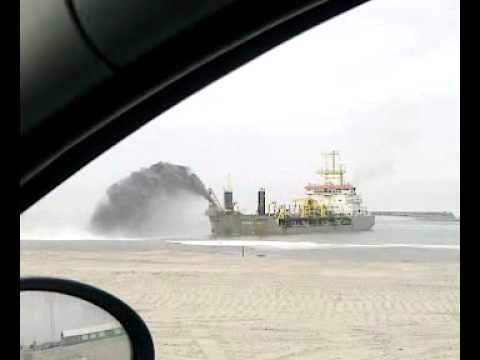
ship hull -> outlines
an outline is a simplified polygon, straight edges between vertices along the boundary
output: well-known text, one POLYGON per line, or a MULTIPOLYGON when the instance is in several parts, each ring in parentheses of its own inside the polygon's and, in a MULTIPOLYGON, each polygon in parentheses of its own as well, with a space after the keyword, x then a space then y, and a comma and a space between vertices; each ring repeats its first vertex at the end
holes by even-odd
POLYGON ((246 215, 236 213, 234 214, 220 214, 209 217, 213 236, 257 236, 280 235, 288 235, 318 233, 358 231, 366 231, 371 229, 375 223, 375 216, 371 215, 360 215, 347 218, 313 219, 309 223, 304 222, 292 222, 285 224, 281 224, 278 220, 271 216, 246 215))

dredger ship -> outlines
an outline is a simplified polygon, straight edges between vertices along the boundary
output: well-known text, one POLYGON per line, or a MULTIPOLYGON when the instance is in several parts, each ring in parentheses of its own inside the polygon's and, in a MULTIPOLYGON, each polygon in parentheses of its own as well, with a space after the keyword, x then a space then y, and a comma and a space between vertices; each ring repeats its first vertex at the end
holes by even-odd
POLYGON ((232 189, 230 183, 224 190, 224 203, 222 207, 212 189, 209 189, 210 203, 206 214, 210 219, 212 235, 216 237, 221 236, 255 236, 316 233, 342 231, 362 231, 369 230, 375 225, 375 216, 369 213, 366 208, 362 206, 362 199, 353 185, 344 182, 345 166, 339 162, 339 154, 336 150, 329 153, 322 154, 323 162, 323 168, 317 172, 324 180, 320 183, 308 183, 304 188, 306 193, 302 198, 294 199, 290 204, 281 204, 271 200, 266 208, 266 188, 258 189, 257 214, 244 214, 238 210, 238 206, 234 201, 232 189))

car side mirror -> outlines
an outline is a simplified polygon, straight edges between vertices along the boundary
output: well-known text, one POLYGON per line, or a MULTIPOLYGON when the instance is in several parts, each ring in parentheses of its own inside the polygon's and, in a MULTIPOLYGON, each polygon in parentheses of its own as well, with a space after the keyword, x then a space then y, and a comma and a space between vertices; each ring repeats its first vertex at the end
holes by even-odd
POLYGON ((126 360, 154 360, 154 348, 151 335, 146 325, 136 312, 127 305, 110 294, 86 284, 64 279, 31 277, 20 279, 20 360, 55 359, 84 360, 107 360, 111 359, 126 360))

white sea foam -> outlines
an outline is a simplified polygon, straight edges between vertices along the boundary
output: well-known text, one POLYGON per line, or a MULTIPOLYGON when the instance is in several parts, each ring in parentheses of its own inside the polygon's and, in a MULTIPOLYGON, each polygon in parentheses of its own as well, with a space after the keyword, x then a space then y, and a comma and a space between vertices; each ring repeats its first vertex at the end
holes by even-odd
POLYGON ((176 244, 200 246, 224 246, 237 247, 241 246, 250 247, 268 247, 287 250, 318 249, 340 249, 344 248, 348 249, 355 248, 410 248, 435 249, 460 250, 460 245, 432 244, 419 244, 397 243, 375 244, 364 244, 344 243, 340 244, 328 243, 302 242, 276 241, 226 240, 172 240, 167 242, 176 244))

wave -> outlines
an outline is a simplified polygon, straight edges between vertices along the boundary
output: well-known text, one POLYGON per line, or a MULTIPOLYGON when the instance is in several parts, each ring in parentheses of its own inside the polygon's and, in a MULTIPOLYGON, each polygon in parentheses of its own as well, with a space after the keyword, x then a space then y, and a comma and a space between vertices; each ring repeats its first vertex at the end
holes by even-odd
POLYGON ((273 241, 260 241, 226 240, 169 240, 168 243, 184 245, 203 246, 207 246, 238 247, 242 246, 249 247, 267 247, 279 249, 290 250, 315 249, 341 249, 364 248, 403 248, 433 249, 460 250, 460 245, 436 244, 419 244, 397 243, 375 244, 363 244, 345 243, 341 244, 327 243, 303 242, 273 241))

